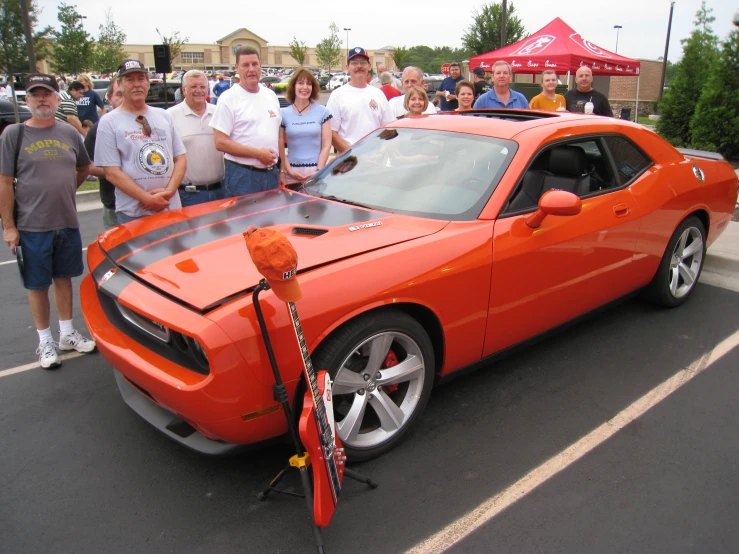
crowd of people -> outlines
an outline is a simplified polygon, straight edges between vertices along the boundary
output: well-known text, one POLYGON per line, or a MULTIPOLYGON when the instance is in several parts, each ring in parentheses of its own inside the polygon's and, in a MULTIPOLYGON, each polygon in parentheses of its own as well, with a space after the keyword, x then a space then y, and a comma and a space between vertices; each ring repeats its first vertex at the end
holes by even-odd
POLYGON ((611 115, 607 97, 592 89, 592 72, 585 66, 576 71, 577 88, 562 96, 555 93, 558 78, 552 70, 542 73, 542 93, 529 101, 510 87, 512 68, 502 60, 492 66, 492 83, 488 85, 483 68, 473 69, 472 81, 462 78, 460 65, 454 64, 430 101, 421 68, 406 66, 399 81, 381 65, 374 80, 369 57, 361 46, 348 51, 346 65, 349 82, 331 93, 326 107, 318 103, 321 87, 313 74, 304 68, 294 72, 287 86, 288 107, 281 108, 275 92, 261 85, 262 69, 258 50, 241 46, 235 53, 237 78, 230 84, 221 76, 212 84, 202 71, 192 70, 182 75, 182 101, 166 111, 146 105, 151 79, 140 60, 123 60, 105 93, 110 110, 94 90, 89 75, 81 74, 63 90, 52 75, 32 74, 26 77, 27 104, 32 116, 26 123, 7 127, 0 145, 0 210, 4 240, 18 259, 39 341, 37 353, 41 367, 48 369, 59 367, 58 350, 94 351, 95 344, 72 327, 72 278, 83 274, 82 248, 75 202, 76 188, 90 175, 99 178, 104 228, 108 229, 163 211, 303 182, 325 166, 332 148, 340 154, 370 132, 398 118, 430 115, 442 111, 464 111, 476 108, 502 108, 558 110, 611 115), (49 288, 53 285, 59 320, 59 342, 53 342, 50 326, 49 288))

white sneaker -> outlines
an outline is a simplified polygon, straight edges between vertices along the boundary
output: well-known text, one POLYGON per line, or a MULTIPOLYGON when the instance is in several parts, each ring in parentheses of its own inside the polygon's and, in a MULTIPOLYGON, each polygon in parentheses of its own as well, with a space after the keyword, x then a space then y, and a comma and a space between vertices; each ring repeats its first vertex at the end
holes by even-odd
POLYGON ((53 342, 40 343, 36 351, 39 358, 39 363, 43 369, 53 369, 57 368, 61 365, 58 359, 57 351, 53 342))
POLYGON ((70 350, 75 350, 81 353, 88 353, 94 351, 96 348, 96 344, 94 340, 88 339, 82 336, 77 330, 73 330, 73 332, 66 335, 60 336, 59 345, 59 350, 67 351, 70 350))

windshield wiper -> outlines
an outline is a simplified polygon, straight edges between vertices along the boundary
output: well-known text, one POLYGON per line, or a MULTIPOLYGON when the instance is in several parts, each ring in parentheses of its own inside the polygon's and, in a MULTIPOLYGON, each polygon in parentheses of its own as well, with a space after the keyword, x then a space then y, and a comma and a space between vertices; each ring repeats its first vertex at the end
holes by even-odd
POLYGON ((339 202, 355 206, 370 209, 374 209, 367 205, 337 197, 333 195, 328 196, 320 196, 322 198, 339 202))

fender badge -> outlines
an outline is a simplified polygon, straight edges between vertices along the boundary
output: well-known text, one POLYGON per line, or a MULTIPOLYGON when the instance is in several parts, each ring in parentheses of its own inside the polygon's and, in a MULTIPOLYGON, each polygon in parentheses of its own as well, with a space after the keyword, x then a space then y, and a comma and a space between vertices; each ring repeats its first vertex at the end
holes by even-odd
POLYGON ((102 276, 100 283, 101 285, 106 282, 115 274, 116 270, 117 269, 111 269, 102 276))
POLYGON ((704 182, 705 177, 703 172, 700 167, 696 166, 698 165, 693 165, 692 168, 695 176, 700 183, 704 182))
POLYGON ((355 226, 348 227, 350 232, 368 228, 375 227, 382 225, 382 221, 376 221, 378 222, 374 222, 355 226))

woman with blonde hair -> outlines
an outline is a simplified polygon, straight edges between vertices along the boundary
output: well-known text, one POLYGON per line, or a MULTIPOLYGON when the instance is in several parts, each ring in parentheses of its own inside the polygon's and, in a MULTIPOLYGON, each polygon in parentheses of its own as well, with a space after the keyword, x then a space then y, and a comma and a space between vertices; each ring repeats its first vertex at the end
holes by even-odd
POLYGON ((534 109, 550 111, 566 111, 566 102, 564 96, 555 93, 556 87, 558 83, 558 79, 556 73, 552 70, 547 70, 542 73, 542 82, 541 80, 542 93, 531 99, 530 108, 534 109))
POLYGON ((320 97, 320 85, 313 74, 305 68, 300 68, 293 73, 286 90, 286 98, 290 105, 281 109, 282 119, 279 140, 281 166, 279 182, 281 186, 303 182, 326 165, 332 141, 332 133, 330 121, 332 116, 326 107, 316 102, 320 97), (284 145, 287 141, 287 151, 284 145))
POLYGON ((423 112, 428 108, 429 102, 426 91, 421 86, 412 86, 407 88, 404 100, 404 106, 407 112, 403 117, 423 115, 423 112))
POLYGON ((472 109, 475 98, 475 88, 473 83, 467 80, 463 80, 456 84, 455 92, 458 102, 458 108, 454 111, 464 111, 472 109))
POLYGON ((107 109, 101 97, 95 92, 93 84, 89 74, 85 73, 80 73, 75 80, 86 86, 81 98, 76 101, 79 120, 82 121, 89 120, 94 124, 100 119, 98 118, 106 113, 107 109), (99 117, 98 108, 102 109, 99 117))

